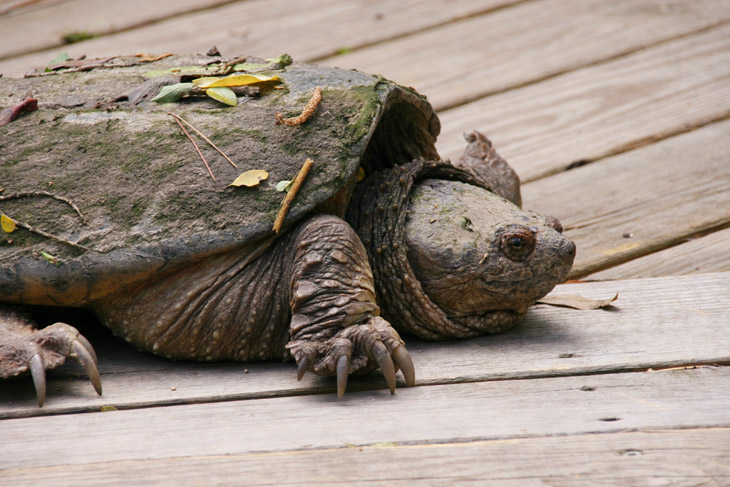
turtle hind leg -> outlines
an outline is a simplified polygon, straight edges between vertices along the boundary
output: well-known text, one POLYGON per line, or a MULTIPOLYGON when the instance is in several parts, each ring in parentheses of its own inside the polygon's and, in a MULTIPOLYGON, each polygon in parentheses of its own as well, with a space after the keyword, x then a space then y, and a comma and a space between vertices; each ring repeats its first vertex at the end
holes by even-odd
POLYGON ((6 379, 30 372, 36 390, 39 406, 43 405, 46 395, 46 386, 45 371, 55 368, 63 364, 68 357, 80 363, 89 377, 97 393, 101 395, 101 384, 97 364, 97 358, 92 346, 74 327, 64 323, 56 323, 42 329, 37 329, 29 315, 15 307, 0 306, 0 378, 6 379))
POLYGON ((460 158, 451 163, 456 167, 465 169, 478 179, 492 192, 499 195, 521 207, 520 179, 512 168, 496 151, 487 137, 478 131, 474 131, 464 135, 467 142, 467 147, 460 158))
POLYGON ((291 283, 290 303, 292 314, 290 329, 291 340, 287 347, 298 364, 298 379, 308 370, 320 375, 337 375, 338 397, 343 395, 349 373, 380 369, 392 393, 395 389, 397 369, 402 370, 407 386, 415 383, 414 367, 402 340, 389 323, 379 316, 379 308, 376 303, 372 274, 364 247, 351 227, 341 219, 329 216, 316 216, 304 222, 298 231, 291 283))

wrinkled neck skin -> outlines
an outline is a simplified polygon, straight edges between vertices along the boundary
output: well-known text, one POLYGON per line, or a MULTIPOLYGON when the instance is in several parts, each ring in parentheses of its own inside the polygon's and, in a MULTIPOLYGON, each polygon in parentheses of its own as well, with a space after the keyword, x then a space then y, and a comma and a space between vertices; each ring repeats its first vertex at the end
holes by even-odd
POLYGON ((566 276, 573 258, 574 246, 550 225, 552 221, 532 212, 524 212, 515 205, 485 190, 481 183, 462 171, 443 164, 418 162, 375 175, 358 189, 348 217, 368 250, 383 316, 400 329, 427 339, 441 339, 499 333, 521 322, 528 307, 550 290, 566 276), (535 236, 535 251, 521 261, 512 261, 499 250, 502 242, 516 231, 529 232, 535 236))
POLYGON ((423 162, 398 167, 372 176, 358 186, 349 209, 347 219, 357 231, 367 250, 375 281, 377 297, 383 317, 389 321, 400 331, 404 331, 429 340, 439 340, 454 337, 470 337, 488 333, 497 333, 518 323, 522 317, 514 313, 501 311, 461 317, 449 317, 444 310, 432 301, 423 289, 411 266, 407 255, 406 226, 408 198, 415 179, 422 175, 428 174, 433 177, 464 181, 475 185, 479 184, 472 176, 447 164, 423 162))

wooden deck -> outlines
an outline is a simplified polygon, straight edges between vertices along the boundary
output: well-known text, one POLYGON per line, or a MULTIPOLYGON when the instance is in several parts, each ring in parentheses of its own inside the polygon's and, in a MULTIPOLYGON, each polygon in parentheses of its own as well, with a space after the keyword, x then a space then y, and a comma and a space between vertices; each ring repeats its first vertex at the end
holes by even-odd
POLYGON ((464 145, 461 134, 476 128, 486 133, 522 177, 525 207, 558 217, 579 249, 572 277, 583 281, 559 286, 553 293, 605 297, 620 293, 614 307, 596 311, 578 311, 539 305, 530 310, 525 323, 503 335, 447 343, 407 342, 417 369, 417 386, 390 394, 378 376, 351 379, 345 398, 336 400, 334 380, 309 376, 297 383, 292 364, 205 364, 168 361, 134 351, 103 331, 90 332, 99 355, 104 395, 99 397, 74 363, 50 374, 47 404, 39 410, 30 379, 0 383, 0 486, 76 485, 413 485, 564 486, 615 485, 730 486, 730 0, 389 0, 355 1, 178 0, 174 2, 71 0, 1 1, 0 6, 0 73, 16 77, 66 51, 70 55, 106 56, 124 53, 203 52, 215 44, 224 55, 251 54, 271 57, 286 51, 296 59, 381 74, 425 93, 439 111, 443 126, 438 148, 444 157, 455 157, 464 145), (62 35, 83 32, 99 36, 62 47, 62 35))

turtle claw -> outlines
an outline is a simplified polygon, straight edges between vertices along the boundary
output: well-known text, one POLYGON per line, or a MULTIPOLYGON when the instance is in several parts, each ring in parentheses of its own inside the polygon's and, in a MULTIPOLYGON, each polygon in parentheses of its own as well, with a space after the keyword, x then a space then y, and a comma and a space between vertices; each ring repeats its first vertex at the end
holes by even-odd
POLYGON ((297 381, 301 381, 307 370, 309 366, 309 361, 306 356, 305 356, 300 359, 298 366, 297 375, 297 381))
POLYGON ((35 353, 31 358, 28 365, 30 370, 36 393, 39 407, 42 407, 44 403, 46 395, 46 385, 45 368, 41 357, 39 353, 35 353))
POLYGON ((44 405, 47 390, 46 371, 60 366, 69 358, 76 360, 83 368, 98 395, 102 394, 101 380, 97 365, 98 359, 92 346, 75 328, 65 323, 56 323, 41 329, 36 329, 32 320, 28 314, 17 308, 0 306, 0 379, 14 377, 29 372, 33 381, 39 407, 44 405))
POLYGON ((70 355, 81 365, 91 381, 94 388, 98 395, 102 395, 102 390, 100 377, 97 366, 95 353, 92 355, 87 348, 87 344, 90 347, 87 340, 81 341, 77 339, 72 342, 72 347, 73 353, 70 355))
POLYGON ((350 358, 346 355, 342 355, 337 362, 337 392, 338 398, 342 398, 346 389, 346 387, 350 370, 350 358))
POLYGON ((407 386, 415 386, 415 369, 410 355, 404 346, 399 346, 392 353, 392 357, 396 365, 402 372, 407 386))
POLYGON ((390 354, 385 346, 380 342, 375 342, 373 345, 375 358, 385 379, 391 394, 395 393, 396 383, 395 367, 391 358, 390 354))
POLYGON ((297 378, 301 379, 307 370, 319 375, 336 375, 337 395, 342 398, 346 389, 349 374, 357 372, 367 372, 379 368, 391 393, 395 392, 397 381, 397 370, 401 370, 407 386, 415 385, 415 370, 411 358, 398 334, 387 321, 379 317, 373 317, 365 323, 349 326, 340 330, 334 335, 326 339, 310 337, 293 341, 286 345, 298 363, 297 378))

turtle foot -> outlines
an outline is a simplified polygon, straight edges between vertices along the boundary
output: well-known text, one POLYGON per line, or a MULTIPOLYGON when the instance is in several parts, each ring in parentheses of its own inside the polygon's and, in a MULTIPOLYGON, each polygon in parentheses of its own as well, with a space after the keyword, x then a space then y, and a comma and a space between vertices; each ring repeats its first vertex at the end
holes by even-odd
POLYGON ((39 407, 43 405, 46 395, 46 382, 45 371, 61 366, 68 358, 76 360, 84 369, 97 393, 101 395, 102 391, 100 378, 97 366, 97 357, 90 343, 81 335, 77 329, 65 323, 56 323, 42 329, 36 329, 28 316, 22 312, 0 306, 0 378, 9 378, 30 372, 35 386, 39 407))
POLYGON ((338 397, 342 397, 345 391, 349 374, 359 371, 366 371, 380 368, 390 391, 394 393, 396 386, 396 371, 401 370, 407 386, 415 385, 415 371, 411 358, 398 334, 387 321, 379 317, 373 317, 364 324, 348 326, 329 338, 319 340, 315 337, 293 341, 287 345, 298 365, 297 379, 301 380, 307 370, 319 375, 336 375, 338 397))

